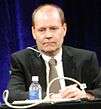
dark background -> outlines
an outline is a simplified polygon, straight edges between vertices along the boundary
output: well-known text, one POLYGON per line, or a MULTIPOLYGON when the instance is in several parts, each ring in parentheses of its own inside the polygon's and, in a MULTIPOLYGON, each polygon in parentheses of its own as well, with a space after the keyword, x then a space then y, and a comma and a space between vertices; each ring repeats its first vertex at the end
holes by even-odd
POLYGON ((101 42, 100 44, 101 38, 101 12, 101 0, 0 0, 0 100, 1 104, 3 102, 2 98, 2 94, 5 89, 6 89, 10 76, 10 57, 12 53, 29 46, 35 45, 35 42, 32 37, 31 30, 31 16, 34 9, 39 5, 43 3, 48 3, 48 2, 52 3, 56 3, 58 5, 64 10, 67 24, 68 26, 68 30, 67 34, 65 38, 64 44, 67 45, 71 45, 75 47, 86 49, 90 50, 95 51, 98 57, 99 63, 101 66, 101 42))

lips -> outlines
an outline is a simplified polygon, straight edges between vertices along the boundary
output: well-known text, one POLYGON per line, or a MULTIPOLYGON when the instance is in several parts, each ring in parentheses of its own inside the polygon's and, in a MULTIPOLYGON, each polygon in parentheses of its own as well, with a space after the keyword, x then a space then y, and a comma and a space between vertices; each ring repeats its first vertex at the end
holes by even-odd
POLYGON ((55 42, 46 42, 42 44, 45 46, 54 46, 55 42))
POLYGON ((45 42, 42 44, 54 44, 56 42, 45 42))

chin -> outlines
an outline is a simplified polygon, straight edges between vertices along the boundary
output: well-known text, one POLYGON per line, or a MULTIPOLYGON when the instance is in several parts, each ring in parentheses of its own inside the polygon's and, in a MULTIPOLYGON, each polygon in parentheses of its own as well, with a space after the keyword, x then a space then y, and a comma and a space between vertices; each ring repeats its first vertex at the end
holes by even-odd
POLYGON ((47 53, 52 53, 56 51, 53 50, 48 50, 43 52, 47 53))
POLYGON ((44 51, 47 52, 52 52, 56 51, 56 48, 45 48, 44 51))
POLYGON ((56 49, 50 49, 52 48, 48 49, 44 49, 43 52, 48 55, 55 55, 57 53, 58 49, 54 48, 56 49))

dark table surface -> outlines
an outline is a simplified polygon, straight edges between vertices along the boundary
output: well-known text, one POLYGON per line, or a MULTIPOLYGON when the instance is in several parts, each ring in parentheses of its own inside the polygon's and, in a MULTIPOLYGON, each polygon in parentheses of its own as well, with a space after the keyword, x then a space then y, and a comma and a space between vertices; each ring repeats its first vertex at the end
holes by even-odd
MULTIPOLYGON (((49 103, 46 103, 40 104, 37 106, 30 108, 31 109, 101 109, 101 100, 87 101, 83 100, 81 101, 76 101, 62 102, 53 104, 49 103)), ((3 103, 0 107, 0 109, 11 109, 8 107, 4 104, 3 103)))

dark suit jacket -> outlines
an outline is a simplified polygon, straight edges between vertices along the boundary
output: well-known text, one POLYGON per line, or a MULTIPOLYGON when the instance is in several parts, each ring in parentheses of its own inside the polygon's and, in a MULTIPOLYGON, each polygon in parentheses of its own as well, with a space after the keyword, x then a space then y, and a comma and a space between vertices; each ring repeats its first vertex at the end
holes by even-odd
MULTIPOLYGON (((27 99, 29 87, 31 83, 31 77, 34 75, 38 75, 39 77, 39 83, 40 83, 42 87, 43 97, 45 96, 46 88, 46 68, 45 63, 40 54, 33 50, 29 49, 25 49, 23 50, 22 50, 13 54, 12 53, 11 62, 11 72, 12 70, 11 78, 9 82, 8 88, 10 92, 10 100, 18 100, 27 99)), ((86 83, 87 87, 87 89, 86 90, 94 94, 95 94, 96 97, 101 97, 101 74, 99 73, 99 69, 97 60, 96 55, 94 52, 89 51, 75 48, 67 46, 63 46, 63 52, 62 56, 63 66, 64 76, 66 77, 70 77, 75 79, 82 83, 86 83)), ((66 85, 69 85, 69 83, 67 80, 66 85)))

